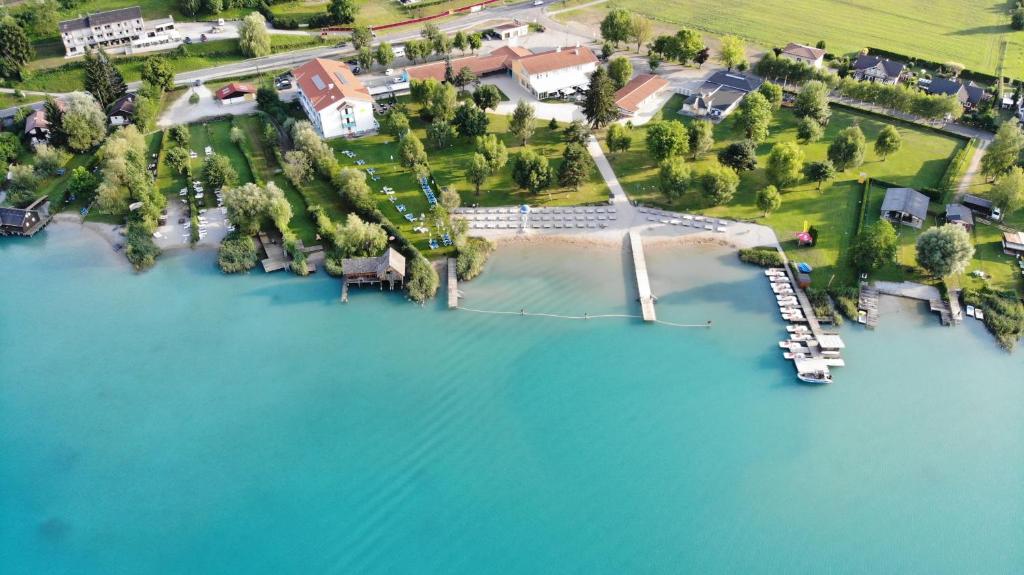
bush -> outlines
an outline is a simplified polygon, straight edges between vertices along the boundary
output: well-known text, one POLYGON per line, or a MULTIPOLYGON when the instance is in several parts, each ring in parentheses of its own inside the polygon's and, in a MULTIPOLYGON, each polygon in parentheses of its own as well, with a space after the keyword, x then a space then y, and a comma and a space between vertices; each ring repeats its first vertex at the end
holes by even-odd
POLYGON ((254 242, 251 237, 246 236, 236 233, 231 233, 222 241, 218 254, 218 265, 223 273, 239 273, 252 269, 258 262, 257 250, 254 242))
POLYGON ((829 296, 831 295, 839 312, 848 319, 855 322, 858 318, 859 289, 852 287, 837 287, 828 289, 829 296))
POLYGON ((989 331, 995 336, 1001 347, 1008 351, 1013 349, 1024 333, 1024 307, 1013 291, 1001 292, 986 287, 979 290, 965 289, 963 293, 965 303, 983 309, 985 314, 984 322, 989 331))
POLYGON ((456 263, 456 269, 458 278, 464 281, 468 281, 476 277, 482 272, 485 265, 490 254, 494 249, 494 244, 485 238, 472 237, 467 239, 465 244, 459 247, 456 263))
POLYGON ((781 267, 784 265, 782 256, 775 248, 751 248, 739 250, 738 254, 741 261, 765 267, 781 267))
POLYGON ((436 293, 439 286, 439 278, 436 271, 429 261, 422 256, 417 254, 409 263, 407 274, 406 288, 411 299, 419 303, 422 303, 432 298, 436 293))
POLYGON ((143 221, 131 221, 128 226, 126 237, 126 256, 136 271, 143 271, 153 266, 160 251, 153 241, 149 227, 143 221))

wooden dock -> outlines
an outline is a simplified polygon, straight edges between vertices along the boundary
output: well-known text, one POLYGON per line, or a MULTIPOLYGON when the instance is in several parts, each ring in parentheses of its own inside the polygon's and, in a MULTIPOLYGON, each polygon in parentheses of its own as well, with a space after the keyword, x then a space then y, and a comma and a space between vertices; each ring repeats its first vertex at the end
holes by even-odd
POLYGON ((858 309, 865 312, 865 326, 869 329, 874 329, 878 326, 879 318, 878 304, 879 302, 879 292, 874 286, 866 282, 861 282, 859 293, 858 309))
POLYGON ((458 285, 456 265, 456 258, 447 258, 447 278, 448 308, 451 309, 457 309, 459 304, 458 285))
POLYGON ((879 281, 873 285, 879 294, 908 298, 928 303, 930 310, 939 314, 941 324, 946 326, 954 325, 954 314, 949 304, 943 299, 939 290, 935 287, 906 281, 902 283, 879 281))
POLYGON ((630 231, 628 235, 632 254, 637 285, 643 320, 647 322, 652 322, 656 321, 656 316, 654 307, 655 299, 651 291, 645 257, 641 239, 638 233, 634 231, 630 231))

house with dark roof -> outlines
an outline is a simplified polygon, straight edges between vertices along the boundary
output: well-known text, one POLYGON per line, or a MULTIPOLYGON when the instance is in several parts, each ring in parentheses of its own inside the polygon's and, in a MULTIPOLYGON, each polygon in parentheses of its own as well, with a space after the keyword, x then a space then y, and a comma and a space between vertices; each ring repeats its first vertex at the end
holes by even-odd
POLYGON ((706 116, 717 120, 725 117, 737 107, 747 93, 757 90, 763 82, 762 78, 737 72, 719 71, 706 80, 700 88, 688 96, 680 112, 700 117, 706 116))
POLYGON ((826 51, 822 49, 795 43, 790 43, 780 51, 779 57, 806 64, 815 68, 821 68, 823 64, 824 58, 826 51))
POLYGON ((141 7, 135 6, 86 15, 75 19, 58 22, 58 27, 67 57, 83 55, 89 49, 125 46, 142 37, 144 26, 141 7))
POLYGON ((955 79, 941 78, 919 80, 918 87, 928 94, 938 95, 955 96, 965 109, 971 110, 975 109, 985 100, 991 97, 983 88, 971 82, 964 84, 955 79))
POLYGON ((111 104, 108 115, 111 126, 122 126, 132 123, 135 115, 135 94, 126 94, 111 104))
POLYGON ((658 100, 658 96, 668 86, 668 82, 659 76, 651 74, 640 74, 615 93, 615 102, 623 116, 633 116, 644 109, 649 107, 658 100))
POLYGON ((394 249, 389 247, 382 255, 377 257, 345 258, 342 262, 342 268, 346 285, 380 284, 381 289, 386 282, 392 290, 397 282, 400 288, 404 281, 406 270, 405 258, 394 249))
POLYGON ((906 67, 903 63, 867 54, 861 54, 852 65, 852 74, 855 79, 890 84, 897 84, 903 77, 906 67))
POLYGON ((29 141, 32 146, 48 142, 50 138, 51 132, 48 120, 47 122, 45 109, 41 108, 29 114, 25 119, 23 134, 29 141))
POLYGON ((991 217, 994 207, 994 203, 985 198, 970 194, 965 194, 961 199, 961 203, 968 208, 986 218, 991 217))
POLYGON ((313 125, 323 138, 330 138, 346 135, 357 135, 367 133, 377 129, 378 124, 374 117, 373 108, 374 100, 367 89, 352 73, 347 65, 337 61, 318 58, 304 64, 292 72, 298 91, 300 104, 313 125))
POLYGON ((215 91, 215 98, 223 105, 230 105, 254 100, 257 90, 254 85, 240 82, 232 82, 215 91))
POLYGON ((14 235, 31 237, 41 229, 50 221, 51 217, 49 210, 50 203, 45 195, 36 200, 26 208, 0 207, 0 236, 14 235))
POLYGON ((970 209, 962 204, 955 203, 953 204, 947 204, 944 216, 945 223, 961 225, 969 232, 973 230, 974 226, 974 221, 973 214, 970 209))
POLYGON ((887 219, 896 224, 901 224, 920 229, 927 217, 929 201, 928 197, 921 193, 910 188, 888 188, 881 209, 881 217, 887 219))
POLYGON ((1002 239, 1003 251, 1008 255, 1019 257, 1024 257, 1024 233, 1020 232, 1004 232, 1002 239))

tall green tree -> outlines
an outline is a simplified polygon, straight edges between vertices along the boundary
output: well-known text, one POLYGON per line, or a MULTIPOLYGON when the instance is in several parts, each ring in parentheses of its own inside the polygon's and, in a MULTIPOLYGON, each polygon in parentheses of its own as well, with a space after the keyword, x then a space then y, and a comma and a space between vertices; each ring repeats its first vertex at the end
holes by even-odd
POLYGON ((34 56, 34 51, 27 35, 11 16, 0 18, 0 77, 7 79, 21 79, 23 70, 27 64, 34 56))
POLYGON ((356 26, 352 28, 350 40, 354 48, 358 50, 363 47, 369 46, 372 42, 372 32, 368 26, 362 25, 364 26, 356 26))
POLYGON ((700 32, 694 29, 684 28, 678 31, 674 37, 676 42, 672 47, 676 50, 671 54, 666 54, 667 57, 677 60, 680 64, 685 65, 691 61, 696 61, 701 53, 705 48, 703 37, 700 32))
POLYGON ((83 152, 103 141, 107 126, 107 116, 96 101, 90 94, 82 92, 74 92, 64 97, 64 107, 61 117, 60 128, 68 146, 72 151, 83 152))
POLYGON ((509 122, 509 132, 521 141, 524 147, 535 130, 535 111, 533 106, 525 100, 520 100, 515 109, 509 122))
POLYGON ((828 98, 829 88, 825 83, 817 80, 811 80, 805 84, 795 99, 793 110, 795 116, 799 118, 812 118, 821 126, 827 125, 831 115, 828 98))
POLYGON ((215 190, 225 187, 230 187, 235 185, 238 180, 238 176, 227 157, 220 154, 213 154, 205 159, 202 168, 202 177, 205 184, 208 189, 215 190))
POLYGON ((714 144, 713 125, 709 120, 696 120, 689 125, 689 149, 692 159, 697 159, 710 151, 714 144))
POLYGON ((473 93, 473 100, 479 108, 484 110, 495 109, 501 100, 501 94, 497 87, 491 84, 481 84, 473 93))
POLYGON ((593 129, 599 129, 617 119, 619 113, 614 96, 614 86, 606 71, 600 65, 591 75, 583 106, 583 114, 593 129))
POLYGON ((820 124, 812 117, 807 116, 801 119, 797 126, 797 138, 800 143, 807 144, 818 141, 822 136, 824 131, 820 124))
POLYGON ((422 143, 414 133, 410 132, 402 139, 399 150, 400 164, 404 167, 416 171, 418 166, 426 166, 428 161, 427 155, 422 143))
POLYGON ((266 21, 263 15, 258 12, 253 12, 243 18, 238 30, 239 36, 239 48, 243 55, 250 57, 260 57, 269 55, 271 52, 271 39, 266 25, 266 21))
POLYGON ((163 56, 155 55, 147 57, 142 66, 141 77, 144 82, 148 84, 156 87, 163 91, 168 91, 174 88, 174 74, 169 65, 168 61, 163 56))
POLYGON ((591 134, 588 126, 579 120, 574 120, 568 124, 564 130, 564 138, 567 143, 575 143, 584 146, 591 134))
POLYGON ((671 157, 660 162, 659 167, 659 189, 668 199, 676 199, 682 196, 688 190, 691 180, 691 170, 681 157, 671 157))
POLYGON ((954 224, 947 224, 940 227, 935 227, 925 230, 918 238, 916 244, 916 254, 918 264, 933 277, 945 277, 964 270, 973 257, 974 249, 969 234, 964 227, 954 224))
POLYGON ((64 105, 59 103, 52 96, 48 96, 44 103, 44 111, 50 130, 50 143, 59 146, 63 146, 67 144, 68 136, 63 126, 64 105))
POLYGON ((778 142, 772 148, 767 159, 766 174, 769 181, 780 189, 785 189, 797 183, 800 179, 804 165, 804 151, 794 142, 778 142))
POLYGON ((720 165, 712 165, 707 170, 700 178, 702 188, 705 196, 711 205, 721 205, 729 202, 734 196, 739 184, 739 178, 735 171, 726 166, 720 165))
POLYGON ((875 153, 881 156, 883 161, 891 154, 896 153, 902 147, 902 141, 900 133, 895 127, 890 124, 885 126, 880 132, 874 144, 875 153))
POLYGON ((513 181, 521 188, 526 189, 535 194, 549 187, 553 179, 553 173, 546 157, 539 155, 531 150, 527 149, 519 153, 513 162, 512 171, 513 181))
POLYGON ((492 173, 496 173, 506 165, 508 160, 508 153, 505 144, 494 134, 488 134, 476 138, 476 151, 485 157, 488 162, 492 173))
POLYGON ((756 201, 758 208, 762 210, 764 217, 767 217, 771 212, 780 208, 782 204, 782 198, 777 188, 773 185, 769 185, 757 192, 756 201))
POLYGON ((898 238, 895 230, 891 223, 883 218, 866 227, 855 237, 850 247, 850 260, 858 271, 865 272, 874 271, 895 260, 898 244, 898 238))
POLYGON ((93 96, 103 109, 127 93, 127 87, 120 72, 114 67, 105 51, 101 48, 97 51, 89 50, 84 57, 85 79, 85 89, 93 96))
POLYGON ((828 148, 827 157, 839 171, 844 171, 849 168, 856 168, 863 164, 866 147, 865 136, 858 126, 851 126, 840 131, 828 148))
POLYGON ((631 126, 629 126, 617 123, 613 123, 608 127, 606 135, 606 144, 610 152, 626 151, 630 149, 632 142, 631 126))
POLYGON ((335 24, 350 24, 355 21, 356 16, 358 12, 358 7, 354 0, 331 0, 328 8, 328 12, 335 24))
POLYGON ((720 163, 737 171, 745 171, 754 170, 757 166, 757 158, 756 154, 757 144, 751 140, 743 140, 738 142, 733 142, 718 152, 717 157, 720 163))
POLYGON ((1009 171, 998 178, 990 191, 989 196, 993 203, 1000 207, 1008 214, 1015 212, 1024 207, 1024 171, 1020 166, 1015 166, 1009 171))
POLYGON ((473 155, 469 164, 466 169, 466 177, 468 181, 474 185, 476 195, 480 195, 480 187, 487 179, 491 174, 491 167, 486 157, 482 154, 478 152, 473 155))
POLYGON ((458 50, 463 54, 464 54, 469 45, 467 33, 459 29, 454 36, 452 42, 453 47, 458 50))
POLYGON ((648 42, 653 34, 651 21, 639 14, 633 14, 629 34, 630 39, 636 44, 636 50, 639 55, 642 46, 648 42))
POLYGON ((732 35, 726 35, 721 39, 720 56, 721 61, 730 71, 734 68, 739 67, 745 67, 747 63, 745 44, 739 37, 732 35))
POLYGON ((593 166, 593 161, 586 149, 580 144, 574 142, 568 144, 564 151, 563 160, 558 169, 558 181, 564 187, 578 191, 581 184, 586 181, 593 166))
POLYGON ((836 174, 835 168, 830 160, 811 162, 806 164, 803 169, 804 176, 810 181, 817 183, 817 190, 820 191, 823 183, 834 178, 836 174))
POLYGON ((765 82, 759 87, 758 91, 769 101, 772 106, 773 111, 778 111, 781 107, 783 96, 783 91, 781 87, 776 84, 769 82, 765 82))
POLYGON ((458 108, 454 118, 453 123, 458 132, 459 136, 466 137, 476 137, 486 134, 489 124, 489 119, 486 112, 477 107, 472 101, 468 101, 458 108))
POLYGON ((608 75, 615 90, 619 90, 629 82, 633 74, 633 69, 632 65, 628 59, 620 56, 612 59, 608 64, 608 75))
POLYGON ((365 70, 371 70, 375 57, 373 49, 368 46, 363 46, 358 51, 356 55, 356 59, 360 67, 361 67, 365 70))
POLYGON ((375 50, 374 55, 376 62, 385 68, 389 67, 395 60, 395 55, 391 44, 387 42, 381 42, 375 50))
POLYGON ((633 23, 633 16, 631 12, 623 8, 613 8, 602 21, 600 25, 600 29, 602 37, 606 41, 614 43, 617 47, 620 43, 629 41, 633 23))
POLYGON ((769 136, 769 128, 773 115, 772 107, 769 101, 759 92, 753 92, 746 95, 742 102, 736 115, 736 122, 744 131, 747 138, 759 143, 764 141, 769 136))
POLYGON ((453 125, 441 118, 437 118, 427 127, 427 139, 435 149, 439 150, 447 147, 454 140, 457 135, 456 129, 453 125))
POLYGON ((680 122, 673 120, 662 120, 648 124, 646 139, 647 148, 653 158, 660 161, 672 157, 685 155, 689 150, 689 136, 685 126, 680 122))
POLYGON ((1013 118, 1000 126, 981 159, 981 172, 991 180, 1007 171, 1019 162, 1021 153, 1024 148, 1024 135, 1016 118, 1013 118))

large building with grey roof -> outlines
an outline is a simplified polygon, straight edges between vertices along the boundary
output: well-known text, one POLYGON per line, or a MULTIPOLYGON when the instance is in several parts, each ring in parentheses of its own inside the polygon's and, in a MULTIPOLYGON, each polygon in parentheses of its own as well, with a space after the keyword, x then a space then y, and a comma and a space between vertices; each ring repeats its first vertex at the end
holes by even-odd
POLYGON ((123 51, 128 54, 148 50, 173 47, 178 44, 180 39, 172 17, 151 21, 148 25, 144 21, 140 7, 136 6, 92 14, 87 14, 74 19, 61 21, 58 26, 67 57, 83 56, 88 50, 102 48, 109 51, 123 51))

